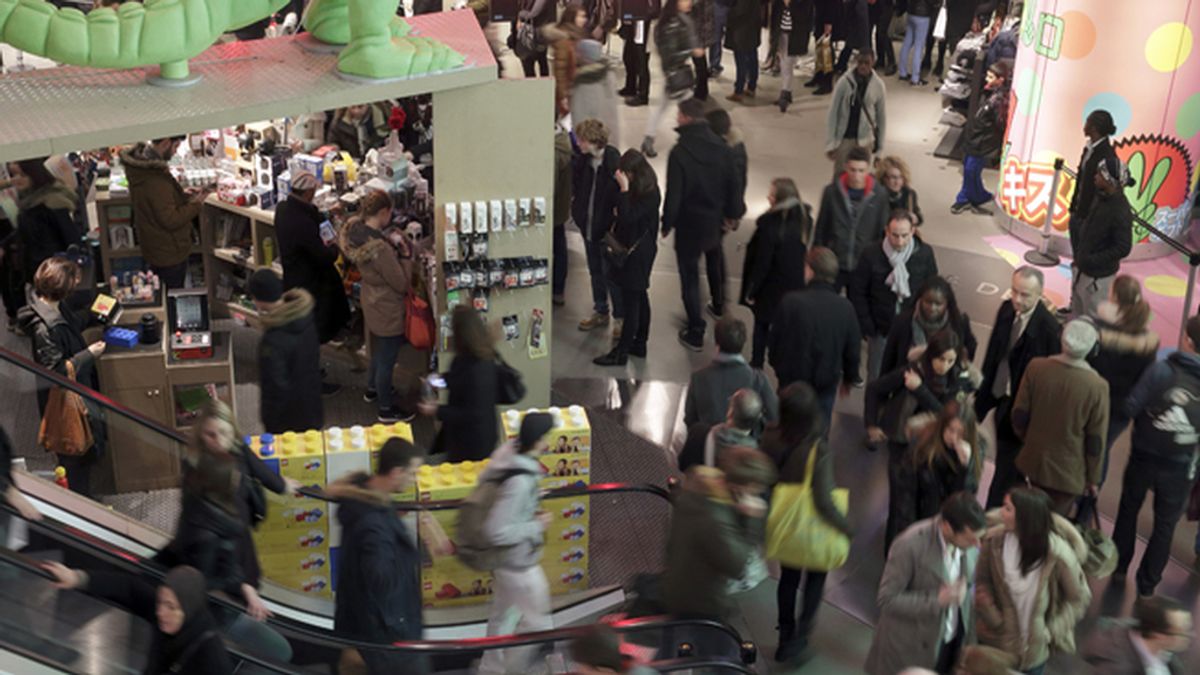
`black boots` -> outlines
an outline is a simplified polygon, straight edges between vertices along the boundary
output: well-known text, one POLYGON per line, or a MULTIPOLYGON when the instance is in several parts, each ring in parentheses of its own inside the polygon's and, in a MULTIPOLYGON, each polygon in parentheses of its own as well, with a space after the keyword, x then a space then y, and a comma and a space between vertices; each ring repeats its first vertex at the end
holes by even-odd
POLYGON ((614 349, 608 353, 593 359, 593 364, 601 366, 624 366, 627 362, 627 354, 614 349))
POLYGON ((779 643, 775 655, 775 661, 779 663, 787 663, 795 661, 807 651, 807 636, 797 633, 795 625, 780 625, 778 629, 779 633, 779 643))
POLYGON ((791 92, 786 90, 781 91, 778 99, 776 103, 779 108, 781 113, 786 113, 789 106, 793 101, 791 92))

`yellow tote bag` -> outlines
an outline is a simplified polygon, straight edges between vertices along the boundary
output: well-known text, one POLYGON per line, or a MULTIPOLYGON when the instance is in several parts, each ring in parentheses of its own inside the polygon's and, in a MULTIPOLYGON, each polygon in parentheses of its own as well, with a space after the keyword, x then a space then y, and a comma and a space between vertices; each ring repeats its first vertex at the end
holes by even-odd
MULTIPOLYGON (((767 524, 767 546, 766 557, 790 568, 818 571, 829 571, 843 566, 849 555, 850 540, 845 534, 825 521, 817 511, 812 491, 812 477, 818 448, 814 445, 809 454, 805 481, 801 483, 780 483, 774 488, 767 524)), ((843 514, 847 513, 849 492, 845 487, 832 490, 832 499, 836 508, 843 514)))

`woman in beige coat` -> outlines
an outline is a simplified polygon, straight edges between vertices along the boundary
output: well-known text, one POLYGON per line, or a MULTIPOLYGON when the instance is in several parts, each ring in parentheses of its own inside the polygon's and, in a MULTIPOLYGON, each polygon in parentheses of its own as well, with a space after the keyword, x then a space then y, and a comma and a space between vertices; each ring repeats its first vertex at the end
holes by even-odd
POLYGON ((983 538, 977 573, 976 599, 977 635, 981 644, 1001 649, 1019 659, 1017 669, 1026 674, 1041 675, 1053 649, 1069 653, 1075 653, 1075 627, 1086 611, 1091 599, 1091 592, 1080 564, 1088 553, 1083 539, 1069 521, 1053 512, 1048 496, 1039 489, 1015 487, 1006 497, 998 515, 1001 523, 991 528, 983 538))
POLYGON ((359 214, 345 225, 341 234, 341 249, 346 258, 355 265, 361 276, 360 302, 367 331, 371 339, 371 356, 365 399, 369 402, 378 401, 378 420, 384 424, 401 420, 401 413, 393 406, 392 375, 398 354, 405 341, 405 303, 414 267, 414 249, 407 237, 398 231, 392 236, 385 235, 384 230, 391 222, 393 204, 389 195, 381 191, 372 191, 362 201, 359 214))

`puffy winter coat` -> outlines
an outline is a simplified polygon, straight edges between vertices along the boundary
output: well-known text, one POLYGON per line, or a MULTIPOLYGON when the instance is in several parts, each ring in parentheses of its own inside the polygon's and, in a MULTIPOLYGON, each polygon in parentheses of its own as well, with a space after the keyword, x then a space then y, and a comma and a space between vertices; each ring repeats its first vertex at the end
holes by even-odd
POLYGON ((121 151, 120 156, 128 181, 133 214, 133 224, 136 230, 142 255, 148 264, 160 267, 176 265, 187 260, 193 245, 193 225, 203 206, 188 197, 168 169, 168 162, 159 156, 149 144, 142 143, 121 151))
POLYGON ((367 329, 371 334, 382 337, 404 335, 406 314, 405 299, 410 288, 413 269, 412 257, 405 257, 379 232, 366 225, 361 219, 356 218, 347 223, 341 234, 341 249, 346 258, 356 266, 361 276, 360 300, 367 329))
POLYGON ((260 408, 264 429, 273 434, 289 431, 301 432, 310 429, 321 429, 324 425, 320 368, 320 346, 314 320, 312 296, 302 288, 285 291, 280 306, 262 315, 261 320, 264 331, 259 346, 260 386, 260 408))

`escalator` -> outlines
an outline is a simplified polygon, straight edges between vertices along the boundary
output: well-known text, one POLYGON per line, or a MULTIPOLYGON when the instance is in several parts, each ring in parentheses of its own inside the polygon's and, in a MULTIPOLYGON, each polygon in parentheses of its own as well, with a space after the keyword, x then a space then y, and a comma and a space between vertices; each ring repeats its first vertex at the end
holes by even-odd
MULTIPOLYGON (((62 552, 70 564, 81 567, 102 566, 147 575, 162 574, 149 560, 168 542, 178 513, 178 489, 166 489, 143 494, 108 496, 101 504, 66 491, 46 479, 16 471, 17 486, 45 517, 43 522, 29 525, 32 548, 62 552)), ((661 487, 608 484, 557 491, 554 496, 588 496, 596 511, 611 523, 611 534, 592 541, 598 552, 590 561, 592 585, 585 591, 555 598, 555 625, 570 625, 591 621, 625 601, 624 590, 636 573, 661 571, 661 562, 638 559, 636 555, 662 549, 669 510, 668 492, 661 487)), ((6 381, 10 395, 33 397, 36 387, 61 386, 81 394, 92 408, 104 415, 109 428, 120 427, 119 438, 137 438, 158 448, 173 461, 180 461, 186 441, 185 437, 12 353, 0 348, 0 381, 6 381)), ((275 617, 269 623, 296 647, 295 663, 334 664, 345 648, 382 649, 377 645, 356 645, 337 638, 332 633, 333 602, 264 582, 261 594, 275 617)), ((522 640, 548 650, 547 644, 561 646, 574 635, 571 631, 483 640, 485 605, 482 612, 427 610, 425 637, 431 641, 389 648, 431 655, 440 671, 452 672, 480 655, 481 650, 522 640)), ((622 628, 637 643, 666 656, 689 653, 689 648, 663 649, 662 644, 691 642, 719 645, 715 657, 736 666, 750 654, 735 631, 721 624, 628 621, 622 628)), ((0 416, 19 448, 29 448, 38 420, 24 414, 17 422, 0 416)), ((455 509, 456 502, 397 504, 399 511, 455 509)), ((18 655, 23 651, 42 655, 46 651, 15 644, 8 655, 18 655)), ((306 496, 320 500, 320 490, 306 490, 306 496)), ((221 598, 216 601, 240 612, 240 608, 221 598)))
MULTIPOLYGON (((63 672, 96 673, 140 672, 149 646, 150 626, 119 607, 79 592, 59 591, 52 586, 49 574, 40 567, 43 559, 63 558, 68 565, 140 576, 154 583, 162 573, 73 537, 70 531, 53 523, 28 523, 37 540, 44 536, 62 544, 61 549, 44 549, 28 555, 0 549, 0 668, 0 672, 63 672)), ((270 618, 266 624, 288 639, 299 658, 285 665, 253 654, 226 641, 239 672, 272 673, 332 673, 344 649, 383 651, 426 657, 434 673, 466 673, 485 650, 527 647, 537 652, 537 661, 546 663, 546 672, 567 672, 566 645, 587 630, 586 626, 486 639, 406 642, 385 646, 344 639, 270 618)), ((647 617, 616 622, 613 626, 633 651, 643 654, 661 653, 672 658, 651 661, 649 665, 659 671, 752 672, 753 651, 732 628, 715 621, 647 617)), ((217 611, 239 608, 218 594, 210 594, 210 605, 217 611)))

